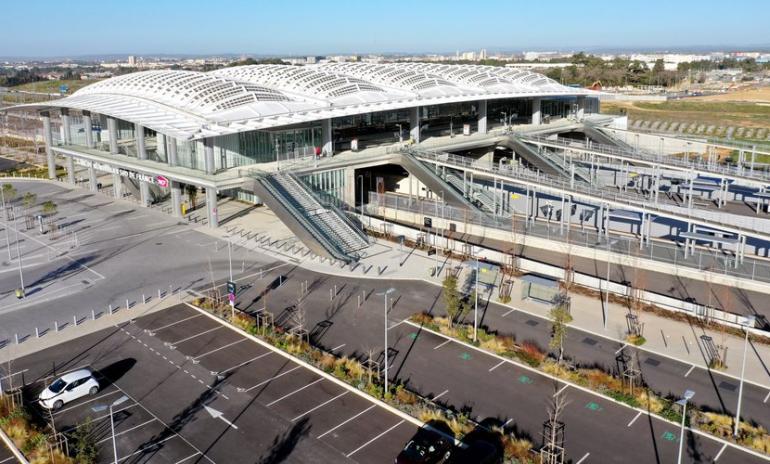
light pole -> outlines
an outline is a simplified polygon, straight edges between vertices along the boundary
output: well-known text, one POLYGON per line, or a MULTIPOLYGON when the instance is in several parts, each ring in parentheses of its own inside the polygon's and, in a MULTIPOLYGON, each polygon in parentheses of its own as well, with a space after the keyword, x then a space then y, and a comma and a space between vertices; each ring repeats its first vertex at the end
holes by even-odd
POLYGON ((9 261, 12 259, 11 252, 8 227, 9 227, 7 210, 6 209, 6 205, 4 195, 4 191, 0 185, 0 197, 2 200, 2 206, 5 223, 6 241, 8 251, 9 261))
POLYGON ((603 327, 605 331, 607 329, 608 319, 609 292, 610 274, 610 250, 612 245, 616 244, 619 240, 613 240, 611 241, 608 236, 607 241, 607 254, 606 258, 607 266, 607 272, 605 286, 605 300, 603 308, 603 327))
POLYGON ((479 274, 480 272, 478 256, 476 258, 475 281, 474 294, 475 294, 474 313, 474 326, 473 341, 475 342, 477 341, 478 315, 478 288, 479 274))
POLYGON ((684 436, 685 423, 686 415, 686 410, 687 402, 694 396, 695 392, 691 390, 686 390, 684 393, 684 397, 675 403, 682 406, 682 419, 681 424, 679 446, 677 463, 681 464, 682 460, 682 456, 684 436))
POLYGON ((113 407, 117 406, 121 404, 129 399, 125 394, 112 403, 108 405, 98 405, 91 408, 93 412, 100 412, 109 409, 111 432, 113 448, 114 464, 118 464, 119 460, 118 459, 116 443, 115 437, 115 433, 113 413, 113 407))
POLYGON ((755 316, 748 316, 746 325, 742 324, 745 332, 745 336, 743 356, 738 398, 735 422, 733 436, 737 438, 739 433, 740 416, 741 412, 742 399, 742 395, 745 371, 745 367, 747 354, 749 330, 749 327, 753 327, 755 322, 755 316))
POLYGON ((360 206, 360 218, 362 226, 363 228, 364 220, 363 216, 364 200, 364 176, 362 175, 357 176, 360 180, 361 189, 360 198, 361 203, 360 206))
POLYGON ((384 309, 384 378, 384 386, 383 395, 388 392, 388 317, 387 319, 388 311, 388 295, 395 291, 396 289, 391 287, 383 292, 378 293, 377 295, 383 295, 385 304, 384 309))
MULTIPOLYGON (((20 243, 18 233, 18 224, 16 211, 14 211, 14 220, 15 234, 17 253, 18 263, 18 267, 20 282, 20 292, 18 297, 21 298, 25 295, 25 290, 23 278, 22 267, 22 258, 20 250, 20 243)), ((7 220, 6 225, 7 227, 7 220)))

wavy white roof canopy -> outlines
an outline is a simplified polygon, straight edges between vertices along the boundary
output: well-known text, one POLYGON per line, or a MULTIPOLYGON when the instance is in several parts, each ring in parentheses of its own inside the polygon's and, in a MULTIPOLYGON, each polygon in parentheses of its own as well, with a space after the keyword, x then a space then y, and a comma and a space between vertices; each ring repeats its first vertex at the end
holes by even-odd
POLYGON ((89 111, 136 123, 165 134, 188 140, 259 129, 264 129, 336 117, 420 106, 491 99, 544 96, 570 96, 591 94, 591 91, 563 86, 540 74, 514 69, 476 65, 447 65, 427 63, 334 63, 314 66, 256 65, 225 68, 210 72, 168 70, 138 72, 112 78, 89 85, 62 99, 36 104, 22 105, 13 108, 70 108, 89 111))

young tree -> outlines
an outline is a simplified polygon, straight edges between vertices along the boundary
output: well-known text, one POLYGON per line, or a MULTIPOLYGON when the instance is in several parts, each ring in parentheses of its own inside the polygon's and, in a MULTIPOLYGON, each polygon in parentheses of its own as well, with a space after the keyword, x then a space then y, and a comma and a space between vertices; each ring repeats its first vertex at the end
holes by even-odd
POLYGON ((2 187, 2 191, 4 198, 6 202, 11 202, 15 199, 17 195, 17 191, 15 187, 11 184, 10 184, 5 183, 2 187))
POLYGON ((573 320, 569 310, 570 300, 568 295, 564 292, 559 294, 557 301, 551 309, 549 313, 552 324, 551 337, 549 341, 549 348, 558 350, 558 363, 561 364, 563 360, 564 350, 564 339, 567 329, 567 324, 573 320))
POLYGON ((55 215, 57 212, 57 206, 53 201, 49 200, 46 200, 42 205, 42 210, 44 214, 49 215, 55 215))
POLYGON ((26 192, 23 197, 22 199, 25 209, 29 209, 33 207, 35 204, 37 200, 37 195, 31 192, 26 192))
POLYGON ((450 327, 452 326, 455 320, 460 315, 462 304, 460 294, 457 288, 458 280, 454 273, 448 273, 443 281, 443 296, 445 305, 445 309, 450 327))

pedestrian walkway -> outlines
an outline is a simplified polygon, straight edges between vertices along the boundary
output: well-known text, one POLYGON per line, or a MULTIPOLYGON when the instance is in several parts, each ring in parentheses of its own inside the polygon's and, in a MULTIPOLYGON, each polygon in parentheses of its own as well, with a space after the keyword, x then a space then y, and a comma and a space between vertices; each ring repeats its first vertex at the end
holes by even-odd
MULTIPOLYGON (((250 213, 232 220, 227 227, 214 230, 203 228, 199 230, 233 243, 316 272, 344 277, 395 280, 423 280, 434 285, 441 285, 441 280, 430 271, 438 267, 441 276, 445 270, 461 263, 439 255, 428 256, 426 252, 415 250, 386 240, 376 240, 358 264, 345 265, 314 257, 282 223, 267 208, 258 208, 250 213)), ((744 338, 712 329, 707 330, 689 323, 643 311, 639 317, 644 326, 644 335, 647 340, 642 349, 707 369, 708 359, 702 336, 712 337, 713 343, 727 346, 726 367, 722 373, 738 378, 741 374, 741 366, 744 349, 744 338)), ((625 342, 627 330, 627 307, 621 304, 610 302, 607 309, 608 316, 605 328, 602 308, 604 302, 598 298, 578 293, 572 293, 572 326, 595 335, 625 342)), ((767 343, 750 342, 747 349, 745 380, 770 388, 770 337, 767 343)), ((497 290, 492 290, 492 300, 502 310, 506 307, 547 319, 550 306, 530 300, 522 299, 521 280, 514 279, 511 302, 505 305, 497 303, 497 290)), ((479 293, 487 298, 489 293, 479 293)))

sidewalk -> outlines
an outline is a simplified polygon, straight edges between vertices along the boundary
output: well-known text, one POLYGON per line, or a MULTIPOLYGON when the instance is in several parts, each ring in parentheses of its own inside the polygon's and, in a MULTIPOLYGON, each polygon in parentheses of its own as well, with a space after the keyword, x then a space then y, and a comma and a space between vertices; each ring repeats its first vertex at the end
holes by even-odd
MULTIPOLYGON (((308 251, 296 237, 267 209, 259 208, 244 216, 233 219, 225 227, 215 230, 203 228, 197 230, 241 246, 316 272, 350 278, 367 278, 385 280, 421 280, 434 285, 441 285, 440 279, 430 276, 429 269, 438 264, 442 273, 447 266, 460 265, 455 259, 450 263, 445 256, 429 256, 424 252, 412 249, 379 239, 366 251, 367 255, 356 265, 332 265, 328 260, 322 261, 303 255, 308 251), (250 234, 250 238, 238 234, 250 234)), ((701 336, 706 335, 712 337, 714 343, 727 345, 727 368, 720 372, 740 379, 744 342, 743 338, 713 330, 705 330, 688 323, 642 311, 639 316, 644 326, 644 335, 648 341, 639 348, 707 369, 708 362, 701 336)), ((572 293, 572 327, 603 337, 625 343, 627 327, 625 317, 628 311, 625 306, 611 302, 608 307, 608 322, 605 330, 602 315, 603 300, 581 294, 572 293)), ((770 344, 753 343, 748 346, 745 380, 770 389, 770 344)), ((515 279, 511 302, 507 306, 496 302, 497 292, 493 291, 492 302, 547 319, 550 306, 521 298, 521 281, 515 279)))

